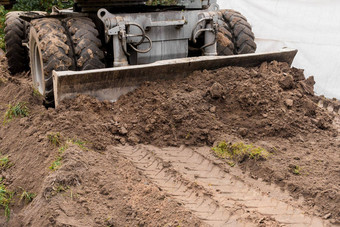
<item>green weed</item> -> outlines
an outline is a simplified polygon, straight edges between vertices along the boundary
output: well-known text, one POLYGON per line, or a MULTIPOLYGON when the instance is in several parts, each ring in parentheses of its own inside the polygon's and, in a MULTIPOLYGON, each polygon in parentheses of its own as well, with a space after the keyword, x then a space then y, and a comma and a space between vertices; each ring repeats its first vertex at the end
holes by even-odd
POLYGON ((295 166, 292 168, 291 169, 293 174, 296 175, 300 175, 301 173, 301 167, 300 167, 296 165, 297 166, 295 166))
POLYGON ((68 186, 64 186, 66 185, 59 184, 58 186, 54 187, 53 186, 54 193, 55 191, 54 195, 60 193, 65 192, 69 189, 71 188, 68 186))
POLYGON ((67 150, 68 146, 67 142, 65 145, 61 146, 58 150, 58 155, 56 159, 51 165, 49 168, 50 169, 53 171, 55 171, 59 169, 61 167, 63 158, 62 156, 65 151, 67 150))
POLYGON ((57 194, 65 192, 70 189, 70 186, 64 185, 60 183, 56 184, 52 187, 52 190, 49 195, 45 195, 45 198, 48 199, 52 198, 52 197, 57 195, 57 194))
POLYGON ((51 133, 47 135, 47 137, 50 143, 55 146, 57 147, 61 146, 62 142, 61 136, 59 132, 57 133, 51 133))
MULTIPOLYGON (((2 78, 0 78, 0 85, 4 84, 8 81, 6 79, 2 78)), ((0 42, 1 42, 1 41, 0 40, 0 42)))
POLYGON ((90 149, 85 146, 89 143, 88 142, 80 140, 81 139, 71 139, 73 140, 69 140, 69 142, 75 145, 76 145, 81 149, 87 151, 90 149))
POLYGON ((33 89, 32 94, 34 97, 40 97, 38 98, 43 97, 41 93, 40 93, 38 89, 34 88, 31 88, 33 89))
POLYGON ((16 0, 16 4, 14 5, 13 9, 19 11, 45 11, 50 12, 53 6, 55 5, 60 8, 66 8, 71 7, 73 6, 73 2, 72 0, 66 1, 45 0, 44 1, 38 0, 37 0, 16 0))
POLYGON ((66 144, 62 146, 58 149, 59 153, 59 155, 61 155, 67 150, 68 146, 67 142, 66 144))
POLYGON ((21 188, 23 191, 20 197, 20 201, 24 201, 27 204, 31 202, 36 196, 36 194, 34 193, 28 192, 22 188, 21 188))
POLYGON ((70 143, 78 146, 81 149, 87 151, 90 149, 86 147, 87 142, 79 139, 68 139, 62 146, 62 140, 60 134, 61 133, 54 133, 48 135, 48 138, 51 144, 56 145, 54 146, 59 147, 58 151, 58 155, 49 168, 50 169, 53 171, 54 171, 58 170, 61 166, 62 164, 63 156, 64 152, 68 149, 70 143))
POLYGON ((7 111, 5 113, 3 122, 4 124, 9 122, 10 121, 14 118, 19 117, 26 117, 30 114, 29 113, 28 107, 27 107, 25 102, 20 102, 15 105, 9 104, 8 107, 7 111))
POLYGON ((212 148, 214 152, 219 158, 226 159, 228 163, 231 167, 235 165, 234 161, 238 162, 242 162, 246 160, 246 159, 261 160, 265 160, 268 158, 269 154, 266 150, 260 147, 256 147, 252 145, 247 145, 243 143, 239 143, 233 144, 232 143, 220 142, 217 146, 212 148))
POLYGON ((61 167, 62 163, 62 157, 60 156, 58 156, 56 160, 53 162, 49 168, 50 169, 53 171, 55 171, 59 169, 61 167))
POLYGON ((14 192, 9 191, 4 185, 3 183, 0 183, 0 206, 4 209, 6 218, 7 218, 7 222, 10 218, 10 206, 12 202, 13 198, 14 192))
POLYGON ((0 169, 3 170, 10 168, 12 166, 14 165, 10 162, 10 161, 8 157, 9 156, 1 156, 1 153, 0 155, 0 169))
POLYGON ((5 38, 4 40, 5 34, 4 30, 5 28, 5 17, 8 11, 6 10, 5 10, 4 6, 0 5, 0 48, 4 50, 5 50, 5 38))

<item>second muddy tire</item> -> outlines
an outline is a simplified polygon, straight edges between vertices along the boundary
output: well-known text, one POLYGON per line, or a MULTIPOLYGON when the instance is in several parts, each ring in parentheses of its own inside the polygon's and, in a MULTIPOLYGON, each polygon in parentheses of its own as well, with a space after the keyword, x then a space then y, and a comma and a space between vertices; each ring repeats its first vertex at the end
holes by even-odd
POLYGON ((84 17, 79 17, 77 18, 72 18, 66 19, 66 26, 70 34, 71 39, 73 44, 76 61, 77 70, 81 71, 84 70, 98 69, 105 68, 104 59, 104 52, 100 49, 102 45, 101 41, 99 38, 99 33, 95 25, 90 18, 84 17))
POLYGON ((33 20, 31 23, 29 43, 30 49, 30 64, 34 87, 44 96, 44 103, 46 107, 54 107, 53 75, 52 74, 53 70, 59 71, 74 70, 73 59, 69 56, 73 56, 70 43, 65 29, 60 20, 53 18, 43 18, 41 19, 33 20))
POLYGON ((8 62, 8 67, 11 74, 14 75, 21 72, 26 71, 29 69, 28 53, 28 49, 22 45, 23 41, 27 38, 27 29, 28 23, 19 18, 21 11, 13 11, 15 12, 10 12, 6 15, 5 28, 6 55, 8 62))
POLYGON ((245 17, 240 13, 236 11, 232 10, 222 10, 221 12, 223 16, 224 21, 228 24, 230 32, 231 32, 232 36, 232 40, 234 44, 234 54, 242 54, 255 53, 257 47, 255 41, 254 42, 255 37, 253 31, 252 33, 252 28, 245 17))
POLYGON ((232 37, 233 38, 228 25, 229 24, 225 23, 223 19, 219 19, 218 22, 219 28, 218 26, 217 41, 217 54, 220 56, 224 56, 233 55, 234 53, 234 45, 232 41, 232 37))

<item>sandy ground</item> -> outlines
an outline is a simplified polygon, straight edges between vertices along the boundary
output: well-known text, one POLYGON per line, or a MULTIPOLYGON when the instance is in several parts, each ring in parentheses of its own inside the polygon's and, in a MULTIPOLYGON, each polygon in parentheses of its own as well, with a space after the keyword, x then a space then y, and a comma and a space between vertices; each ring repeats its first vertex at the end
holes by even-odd
MULTIPOLYGON (((200 199, 211 185, 193 179, 182 169, 175 167, 180 160, 170 160, 158 149, 170 149, 180 157, 183 145, 190 150, 198 150, 208 160, 214 160, 211 147, 221 141, 245 143, 263 147, 271 153, 267 160, 243 160, 232 167, 222 160, 218 164, 228 175, 220 175, 223 182, 229 177, 235 178, 261 199, 264 194, 270 196, 304 215, 300 221, 308 226, 308 220, 327 225, 340 225, 340 162, 339 115, 317 105, 319 99, 313 92, 314 78, 305 79, 303 71, 278 62, 264 63, 260 67, 248 68, 229 67, 214 71, 196 72, 184 80, 148 82, 133 92, 122 97, 115 103, 103 102, 84 96, 65 101, 58 109, 45 109, 42 104, 42 98, 34 92, 28 73, 13 77, 8 74, 4 57, 0 65, 0 113, 3 117, 10 104, 25 102, 29 110, 29 116, 15 119, 0 125, 0 149, 2 156, 7 156, 12 164, 8 167, 1 169, 1 176, 7 189, 15 193, 10 207, 11 215, 7 222, 3 211, 0 222, 2 226, 195 226, 215 225, 200 214, 198 207, 187 205, 199 202, 193 198, 189 201, 178 199, 175 193, 166 187, 172 180, 162 183, 162 178, 158 178, 141 165, 142 159, 132 158, 149 152, 155 155, 151 157, 160 163, 173 163, 173 167, 166 166, 167 174, 176 172, 188 184, 197 184, 193 189, 200 199), (23 191, 35 193, 36 197, 29 204, 19 200, 23 191), (49 168, 59 159, 60 164, 54 171, 49 168), (153 146, 152 151, 138 146, 153 146), (51 136, 58 139, 57 143, 51 143, 51 136), (293 171, 298 168, 298 174, 293 171)), ((241 224, 259 226, 288 225, 283 219, 260 209, 251 210, 246 203, 237 203, 242 212, 237 213, 232 205, 224 206, 222 201, 229 199, 216 191, 206 198, 212 199, 233 218, 229 219, 241 224)))

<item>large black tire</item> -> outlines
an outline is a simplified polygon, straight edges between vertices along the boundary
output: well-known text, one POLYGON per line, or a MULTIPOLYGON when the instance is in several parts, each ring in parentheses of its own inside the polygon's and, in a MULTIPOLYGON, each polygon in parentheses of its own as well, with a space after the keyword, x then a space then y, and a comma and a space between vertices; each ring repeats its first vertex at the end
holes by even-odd
POLYGON ((232 35, 232 40, 234 44, 234 54, 242 54, 255 53, 257 47, 255 41, 254 42, 255 37, 250 24, 248 23, 246 18, 241 14, 239 12, 232 10, 223 10, 222 13, 224 21, 228 24, 230 31, 232 35))
POLYGON ((219 28, 218 26, 217 41, 217 52, 219 56, 224 56, 233 55, 234 53, 234 45, 232 41, 233 39, 231 32, 228 30, 230 30, 228 24, 226 23, 221 19, 219 19, 218 22, 219 28))
POLYGON ((73 18, 67 19, 66 23, 66 27, 67 27, 70 33, 74 48, 77 66, 77 70, 87 70, 105 68, 104 60, 105 56, 104 57, 104 52, 100 49, 102 45, 101 40, 97 37, 99 37, 99 33, 95 25, 90 18, 82 17, 77 18, 73 18))
POLYGON ((20 11, 16 12, 10 12, 6 15, 5 28, 6 56, 8 60, 8 64, 10 73, 14 75, 21 72, 29 70, 28 52, 27 48, 22 45, 23 41, 27 38, 27 23, 19 18, 20 11))
POLYGON ((44 18, 40 19, 34 20, 31 23, 29 44, 30 46, 30 61, 34 87, 44 96, 44 103, 46 107, 54 107, 54 101, 53 82, 52 71, 54 70, 58 71, 73 70, 75 69, 73 59, 71 56, 73 56, 71 44, 68 38, 67 33, 60 20, 52 18, 44 18))

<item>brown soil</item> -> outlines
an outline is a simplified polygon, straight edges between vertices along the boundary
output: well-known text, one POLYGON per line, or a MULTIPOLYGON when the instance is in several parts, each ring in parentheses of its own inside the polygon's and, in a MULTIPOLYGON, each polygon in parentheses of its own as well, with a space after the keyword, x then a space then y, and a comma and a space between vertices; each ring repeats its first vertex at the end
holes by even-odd
MULTIPOLYGON (((64 101, 58 109, 45 109, 42 105, 41 97, 33 92, 28 74, 12 77, 8 75, 6 63, 2 58, 0 66, 0 115, 4 114, 9 103, 26 102, 30 112, 28 117, 16 118, 0 127, 0 150, 3 155, 7 155, 14 165, 8 169, 1 169, 1 175, 6 186, 16 193, 9 223, 3 215, 1 225, 14 226, 120 226, 124 225, 133 226, 203 226, 202 221, 155 184, 131 162, 114 150, 107 147, 129 144, 150 144, 161 147, 185 145, 195 147, 210 146, 219 141, 252 143, 263 147, 272 153, 267 161, 250 160, 240 163, 235 168, 240 168, 253 178, 277 184, 296 198, 300 197, 304 201, 305 209, 336 224, 340 224, 340 155, 339 121, 337 115, 319 107, 316 103, 319 99, 314 96, 313 88, 314 82, 312 77, 306 80, 302 70, 290 68, 286 64, 274 62, 253 68, 229 67, 214 71, 196 72, 184 80, 148 82, 133 92, 121 97, 116 103, 100 102, 90 97, 80 96, 73 100, 64 101), (58 155, 58 148, 50 143, 48 135, 59 133, 62 144, 68 139, 86 141, 85 149, 70 142, 68 148, 62 155, 62 166, 56 171, 52 171, 48 168, 58 155), (22 189, 36 193, 37 197, 28 206, 19 200, 22 189), (297 165, 301 169, 299 175, 295 175, 292 170, 297 165)), ((205 152, 211 153, 208 147, 205 152)))

